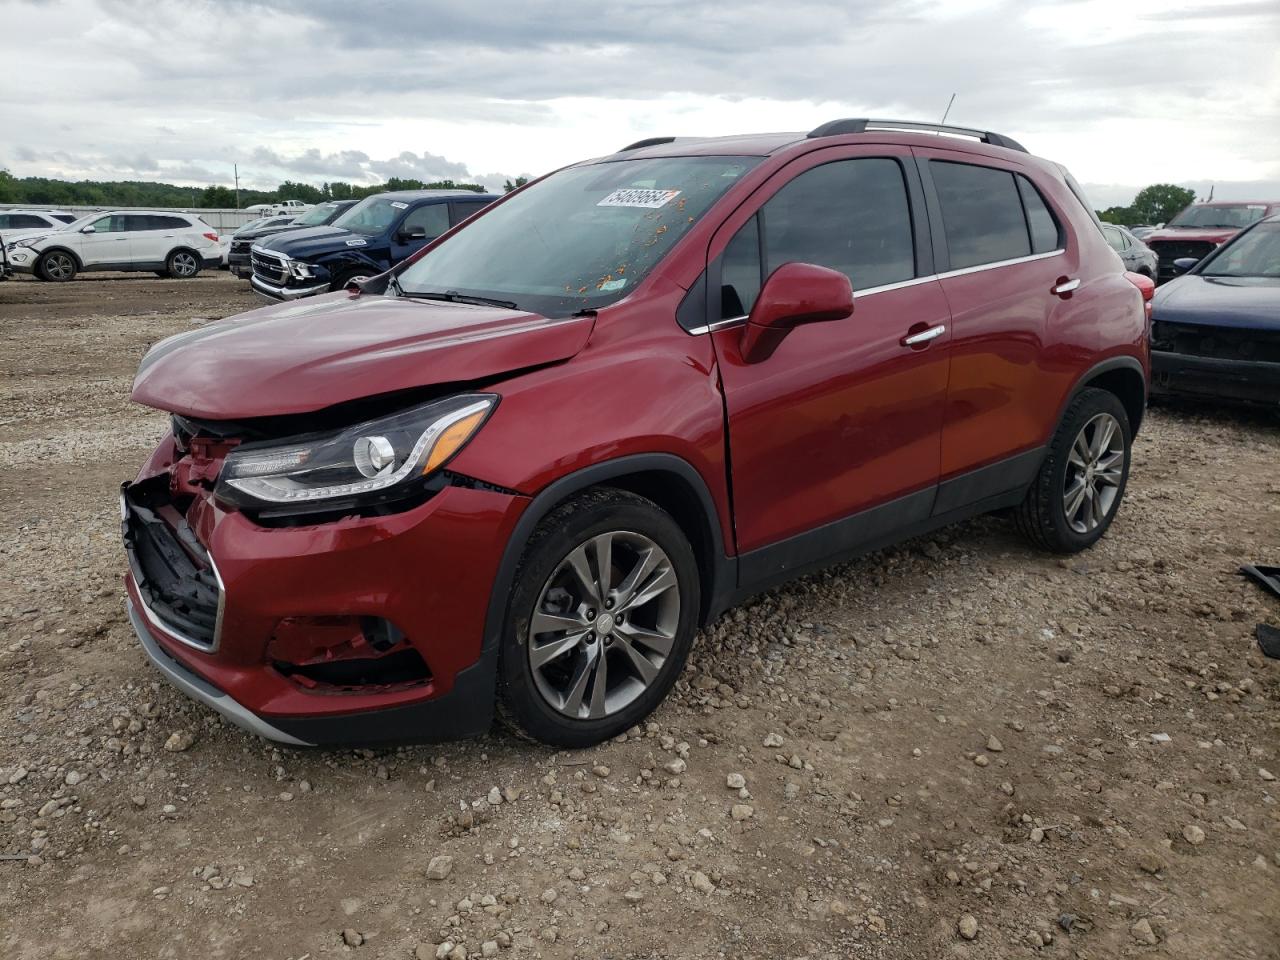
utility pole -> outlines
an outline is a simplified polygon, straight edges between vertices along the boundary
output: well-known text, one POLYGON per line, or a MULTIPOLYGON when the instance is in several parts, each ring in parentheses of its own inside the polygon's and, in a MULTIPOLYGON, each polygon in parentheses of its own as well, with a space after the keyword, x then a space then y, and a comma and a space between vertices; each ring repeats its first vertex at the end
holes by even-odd
POLYGON ((235 202, 237 211, 240 207, 240 195, 238 171, 238 165, 233 163, 233 168, 235 180, 235 188, 236 198, 235 202))

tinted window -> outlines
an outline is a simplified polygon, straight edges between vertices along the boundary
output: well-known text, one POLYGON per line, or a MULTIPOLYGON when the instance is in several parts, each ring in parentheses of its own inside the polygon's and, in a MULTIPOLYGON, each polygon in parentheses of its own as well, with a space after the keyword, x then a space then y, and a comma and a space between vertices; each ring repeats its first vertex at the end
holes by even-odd
POLYGON ((950 269, 959 269, 1028 256, 1031 250, 1027 224, 1013 173, 992 168, 946 161, 930 161, 930 170, 939 199, 950 256, 950 269))
POLYGON ((868 158, 834 162, 800 173, 764 205, 761 215, 765 241, 766 275, 786 262, 813 263, 846 273, 856 291, 914 278, 914 243, 905 182, 899 162, 889 159, 868 158))
POLYGON ((446 232, 449 226, 448 217, 448 203, 430 203, 412 210, 405 218, 400 227, 400 231, 408 231, 420 227, 424 229, 426 237, 431 238, 437 237, 446 232))
POLYGON ((43 218, 28 214, 0 214, 0 229, 37 229, 50 227, 43 218))
POLYGON ((752 308, 762 284, 759 239, 758 218, 753 216, 739 230, 723 252, 721 263, 721 320, 747 315, 752 308))
POLYGON ((477 201, 466 200, 453 202, 453 223, 456 224, 461 222, 485 207, 490 201, 481 200, 477 201))
POLYGON ((1040 192, 1025 176, 1017 175, 1016 180, 1023 203, 1029 226, 1033 253, 1044 253, 1059 249, 1062 245, 1062 233, 1061 228, 1040 192))
POLYGON ((54 219, 60 221, 65 224, 73 222, 76 218, 74 214, 50 214, 54 219))

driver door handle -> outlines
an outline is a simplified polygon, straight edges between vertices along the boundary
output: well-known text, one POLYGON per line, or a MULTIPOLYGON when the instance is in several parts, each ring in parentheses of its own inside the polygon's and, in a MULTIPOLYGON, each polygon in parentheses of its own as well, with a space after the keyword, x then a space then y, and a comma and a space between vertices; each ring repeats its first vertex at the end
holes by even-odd
POLYGON ((1051 292, 1056 295, 1062 296, 1071 293, 1079 288, 1081 284, 1081 280, 1077 278, 1068 280, 1064 279, 1059 282, 1053 287, 1051 292))
POLYGON ((946 325, 940 324, 929 328, 914 334, 904 336, 900 342, 905 346, 914 346, 926 343, 944 334, 946 330, 946 325))

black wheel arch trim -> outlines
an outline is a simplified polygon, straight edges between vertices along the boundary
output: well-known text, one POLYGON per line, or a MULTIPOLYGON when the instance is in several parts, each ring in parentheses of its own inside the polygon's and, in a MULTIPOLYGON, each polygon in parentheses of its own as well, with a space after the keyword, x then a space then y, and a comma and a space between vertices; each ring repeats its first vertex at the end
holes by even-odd
MULTIPOLYGON (((1123 354, 1100 361, 1092 366, 1078 378, 1072 388, 1062 401, 1056 416, 1053 429, 1055 433, 1061 423, 1067 409, 1075 398, 1085 389, 1089 388, 1098 377, 1116 370, 1129 370, 1138 375, 1143 387, 1143 399, 1142 408, 1144 413, 1150 393, 1150 383, 1145 369, 1137 358, 1129 354, 1123 354)), ((1138 422, 1130 424, 1131 436, 1136 437, 1142 419, 1140 415, 1138 422)))
POLYGON ((736 559, 726 554, 720 526, 720 516, 705 480, 689 462, 673 454, 648 453, 629 455, 590 465, 553 481, 536 494, 517 522, 509 538, 492 585, 485 622, 482 655, 496 658, 506 618, 507 602, 524 549, 538 524, 561 502, 580 491, 631 475, 646 473, 668 473, 682 481, 693 491, 699 503, 705 528, 701 533, 708 537, 711 583, 703 582, 703 600, 700 623, 705 624, 729 606, 736 579, 736 559))

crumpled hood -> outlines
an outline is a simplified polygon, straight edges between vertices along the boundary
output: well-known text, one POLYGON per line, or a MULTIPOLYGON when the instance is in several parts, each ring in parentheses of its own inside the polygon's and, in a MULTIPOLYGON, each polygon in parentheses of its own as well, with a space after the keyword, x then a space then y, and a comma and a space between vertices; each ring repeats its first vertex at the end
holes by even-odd
POLYGON ((255 310, 159 342, 144 356, 134 383, 132 397, 137 403, 200 419, 233 420, 309 412, 347 401, 419 387, 481 379, 571 358, 585 346, 595 321, 591 315, 554 320, 524 311, 364 294, 355 297, 345 291, 255 310))
POLYGON ((1178 278, 1158 288, 1153 301, 1153 320, 1254 329, 1280 329, 1280 281, 1267 278, 1244 277, 1240 278, 1216 277, 1189 274, 1178 278))
POLYGON ((1149 246, 1156 242, 1171 241, 1210 242, 1216 244, 1220 244, 1235 236, 1242 228, 1163 228, 1142 238, 1142 242, 1149 246))

